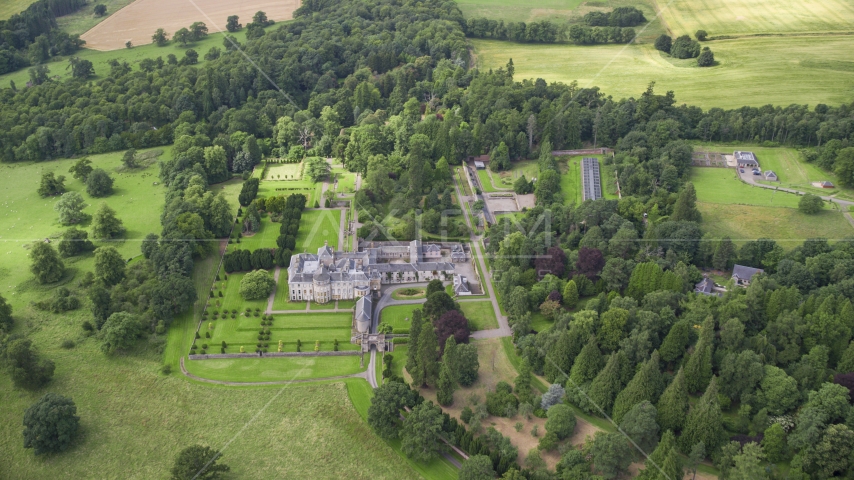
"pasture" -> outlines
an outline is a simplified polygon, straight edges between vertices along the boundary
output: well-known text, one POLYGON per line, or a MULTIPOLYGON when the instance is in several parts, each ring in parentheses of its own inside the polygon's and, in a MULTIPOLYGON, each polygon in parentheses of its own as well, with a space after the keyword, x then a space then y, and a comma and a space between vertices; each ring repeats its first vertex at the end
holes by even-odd
POLYGON ((9 18, 13 15, 22 12, 31 4, 36 0, 6 0, 0 4, 0 20, 5 20, 9 18))
POLYGON ((854 65, 848 52, 854 50, 854 35, 746 38, 716 41, 711 44, 718 66, 698 68, 695 60, 674 60, 654 49, 651 44, 581 46, 566 44, 520 44, 490 40, 470 40, 477 51, 478 66, 483 70, 503 67, 511 57, 515 63, 515 80, 542 78, 549 82, 577 83, 582 88, 599 87, 603 93, 616 99, 640 96, 651 81, 656 81, 656 91, 661 94, 673 89, 678 104, 685 103, 707 109, 712 107, 729 108, 748 106, 803 104, 813 105, 820 103, 835 105, 850 102, 854 96, 854 65))
POLYGON ((360 355, 355 355, 320 357, 316 356, 296 357, 242 358, 214 359, 191 361, 185 361, 185 365, 188 372, 203 378, 222 381, 249 382, 283 381, 311 379, 353 374, 366 370, 360 366, 360 355))
POLYGON ((498 328, 498 322, 493 309, 491 301, 480 301, 472 302, 464 301, 459 303, 461 311, 467 319, 471 331, 486 330, 498 328))
POLYGON ((135 0, 98 0, 95 2, 91 2, 86 6, 73 13, 57 18, 57 24, 60 29, 70 34, 82 34, 95 26, 134 1, 135 0), (99 17, 95 15, 93 10, 95 4, 102 4, 107 8, 107 12, 105 16, 99 17))
MULTIPOLYGON (((71 177, 68 170, 77 160, 63 159, 35 163, 27 162, 0 165, 0 189, 3 193, 3 211, 0 215, 0 275, 3 294, 15 308, 24 305, 31 300, 41 300, 43 296, 36 291, 51 290, 55 285, 44 287, 37 285, 29 269, 30 263, 27 251, 33 242, 51 238, 55 242, 68 227, 59 224, 54 207, 60 196, 41 198, 37 193, 42 173, 49 172, 66 176, 66 190, 80 193, 88 206, 82 211, 91 216, 102 202, 116 210, 117 217, 123 221, 126 231, 121 238, 105 242, 96 240, 95 247, 109 244, 117 249, 125 259, 140 255, 140 241, 150 232, 160 233, 160 213, 163 207, 165 189, 160 185, 156 166, 119 173, 123 151, 89 156, 93 167, 105 169, 114 178, 114 194, 104 198, 91 198, 82 182, 71 177)), ((94 256, 90 253, 64 259, 68 272, 62 283, 68 282, 94 267, 94 256)), ((75 226, 88 231, 90 225, 89 220, 75 226)), ((169 158, 170 147, 160 148, 164 153, 160 158, 169 158)))
POLYGON ((781 0, 766 0, 759 2, 747 0, 656 0, 657 6, 662 13, 662 18, 674 35, 692 34, 700 29, 706 30, 711 37, 741 35, 774 34, 794 34, 810 32, 851 32, 854 24, 854 5, 848 0, 807 0, 796 2, 781 0))
POLYGON ((717 238, 728 236, 737 244, 760 238, 771 238, 788 250, 800 245, 808 238, 823 237, 832 240, 854 237, 854 229, 840 212, 827 209, 816 215, 806 215, 795 209, 752 205, 727 205, 722 208, 720 204, 702 203, 698 202, 697 206, 703 217, 701 228, 704 233, 708 233, 717 238))
POLYGON ((193 2, 176 2, 169 0, 137 0, 128 6, 117 12, 82 35, 82 39, 86 40, 88 48, 101 51, 122 49, 127 41, 132 41, 136 45, 144 45, 152 42, 151 37, 156 29, 162 28, 170 35, 180 28, 187 27, 197 21, 204 22, 210 32, 220 32, 225 31, 226 18, 231 15, 238 15, 242 24, 250 23, 255 12, 264 11, 269 19, 279 21, 291 19, 293 11, 299 7, 299 0, 257 0, 245 3, 237 3, 227 0, 209 0, 204 3, 204 10, 193 2))
POLYGON ((315 253, 327 242, 331 248, 336 249, 338 245, 341 215, 345 212, 341 210, 305 210, 302 214, 299 231, 296 239, 297 243, 295 253, 306 252, 315 253))

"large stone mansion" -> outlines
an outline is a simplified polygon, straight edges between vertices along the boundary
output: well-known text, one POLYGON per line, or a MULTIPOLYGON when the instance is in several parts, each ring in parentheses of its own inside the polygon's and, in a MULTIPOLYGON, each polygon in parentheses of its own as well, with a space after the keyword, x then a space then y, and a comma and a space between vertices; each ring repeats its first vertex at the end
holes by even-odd
POLYGON ((303 253, 292 256, 288 272, 289 300, 294 301, 311 301, 322 303, 337 300, 348 300, 362 297, 384 284, 427 282, 434 279, 450 280, 455 272, 455 263, 465 262, 467 258, 461 244, 442 246, 435 244, 423 244, 418 239, 407 244, 386 244, 378 246, 369 246, 356 252, 333 251, 327 244, 319 249, 317 254, 303 253))

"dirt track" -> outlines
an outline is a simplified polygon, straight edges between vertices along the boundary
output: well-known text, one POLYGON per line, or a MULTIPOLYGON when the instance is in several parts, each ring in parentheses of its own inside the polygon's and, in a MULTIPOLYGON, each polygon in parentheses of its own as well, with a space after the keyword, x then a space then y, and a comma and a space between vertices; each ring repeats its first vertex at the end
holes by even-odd
POLYGON ((206 24, 210 33, 224 31, 227 17, 231 15, 238 15, 243 26, 250 23, 255 12, 260 10, 265 12, 269 19, 277 21, 292 19, 292 13, 300 4, 300 0, 137 0, 126 7, 120 10, 81 36, 87 42, 85 47, 103 51, 123 48, 129 39, 135 45, 142 45, 152 43, 151 37, 157 28, 163 28, 170 36, 177 30, 183 27, 189 27, 193 22, 200 21, 206 24))

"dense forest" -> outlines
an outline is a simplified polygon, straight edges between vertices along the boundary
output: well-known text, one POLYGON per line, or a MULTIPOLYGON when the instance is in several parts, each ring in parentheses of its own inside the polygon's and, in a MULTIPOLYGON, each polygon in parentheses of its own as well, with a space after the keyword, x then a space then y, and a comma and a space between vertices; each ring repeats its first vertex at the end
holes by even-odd
MULTIPOLYGON (((513 326, 515 344, 526 368, 565 388, 567 402, 589 413, 631 424, 650 456, 642 477, 659 479, 657 465, 676 472, 684 458, 713 458, 725 478, 785 478, 778 470, 756 464, 789 462, 788 478, 823 478, 848 473, 854 447, 854 421, 848 388, 852 386, 854 310, 854 244, 815 239, 787 252, 771 240, 760 239, 737 248, 730 239, 703 238, 693 185, 687 183, 692 147, 686 140, 763 142, 804 147, 806 159, 841 173, 843 182, 854 183, 854 104, 704 110, 677 103, 674 92, 656 93, 653 84, 636 98, 614 99, 594 88, 515 79, 512 59, 505 68, 484 72, 471 67, 465 32, 471 29, 454 2, 435 0, 304 1, 294 20, 245 43, 238 52, 227 39, 224 54, 200 67, 151 61, 145 69, 115 69, 97 81, 78 79, 0 91, 0 160, 33 161, 171 144, 174 158, 161 163, 161 179, 168 188, 160 235, 150 235, 142 245, 144 257, 117 276, 90 279, 89 300, 97 330, 125 311, 141 317, 146 328, 162 333, 171 319, 196 299, 190 276, 194 260, 212 249, 210 239, 227 237, 234 223, 233 213, 221 194, 208 193, 208 186, 252 169, 265 156, 331 156, 366 179, 355 199, 362 219, 392 217, 400 220, 388 234, 404 241, 415 237, 417 221, 430 233, 438 233, 440 213, 452 205, 450 168, 471 155, 491 154, 497 169, 506 168, 511 159, 537 158, 536 205, 515 223, 506 221, 488 228, 488 250, 498 289, 513 326), (612 146, 624 199, 566 204, 560 190, 560 171, 551 150, 585 146, 612 146), (732 287, 721 297, 690 294, 704 267, 726 270, 735 263, 766 269, 745 289, 732 287), (532 328, 534 312, 552 319, 553 327, 538 333, 532 328)), ((492 466, 511 478, 612 478, 626 471, 636 449, 617 434, 595 436, 583 451, 565 451, 557 472, 516 468, 503 438, 475 440, 465 427, 446 418, 436 428, 492 456, 492 466)), ((390 382, 400 403, 385 423, 394 439, 398 410, 424 403, 399 382, 390 382)), ((543 411, 557 406, 530 394, 530 382, 517 384, 517 400, 543 411)), ((638 20, 596 18, 589 28, 622 28, 638 20)), ((229 267, 253 266, 252 253, 244 252, 229 260, 229 267)), ((468 236, 463 223, 453 222, 451 236, 468 236)), ((368 221, 360 237, 384 230, 368 221)), ((563 437, 555 435, 540 448, 554 449, 563 437)), ((496 402, 514 402, 503 385, 496 402)), ((437 418, 432 405, 423 407, 424 418, 437 418)), ((443 382, 439 369, 423 383, 443 382)), ((257 257, 258 266, 283 260, 257 257)), ((260 205, 247 198, 247 211, 260 205)))
POLYGON ((30 65, 40 64, 57 55, 70 55, 79 49, 85 42, 79 39, 79 35, 70 35, 57 28, 56 18, 73 12, 88 4, 85 0, 38 0, 22 12, 0 22, 0 74, 8 73, 30 65))

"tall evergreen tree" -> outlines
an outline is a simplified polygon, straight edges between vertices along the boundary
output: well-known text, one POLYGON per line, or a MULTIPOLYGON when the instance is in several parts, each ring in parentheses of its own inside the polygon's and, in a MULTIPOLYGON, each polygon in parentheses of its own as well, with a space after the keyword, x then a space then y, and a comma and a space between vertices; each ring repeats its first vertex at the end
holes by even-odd
POLYGON ((662 430, 668 430, 676 432, 680 431, 684 425, 685 417, 688 411, 689 405, 687 389, 685 383, 685 374, 681 367, 675 377, 662 394, 657 405, 658 411, 658 415, 657 420, 662 430))
POLYGON ((447 363, 443 362, 440 367, 439 376, 436 387, 437 387, 437 399, 438 403, 444 406, 449 406, 453 404, 453 394, 456 388, 456 382, 453 377, 454 376, 450 367, 447 363))
MULTIPOLYGON (((676 443, 675 436, 672 431, 666 430, 655 449, 645 461, 644 468, 639 474, 637 480, 658 480, 661 471, 671 451, 675 449, 676 443)), ((678 480, 682 477, 676 477, 678 480)))
POLYGON ((580 329, 571 327, 570 330, 563 332, 549 350, 545 359, 544 372, 547 380, 552 383, 563 383, 569 374, 575 358, 583 347, 580 329))
POLYGON ((712 265, 715 269, 722 270, 727 270, 732 267, 732 263, 736 256, 736 248, 735 246, 729 237, 723 237, 717 247, 713 256, 712 265))
MULTIPOLYGON (((418 363, 419 377, 422 386, 435 385, 436 383, 439 371, 438 355, 439 350, 438 341, 433 325, 429 322, 425 322, 422 326, 419 336, 418 349, 418 363)), ((415 375, 412 380, 415 381, 415 375)))
POLYGON ((454 336, 452 335, 446 339, 445 346, 442 356, 442 363, 448 366, 452 381, 455 386, 459 381, 459 372, 461 367, 459 362, 459 358, 457 350, 457 344, 454 336))
POLYGON ((696 192, 694 186, 691 182, 687 182, 680 192, 676 202, 674 205, 673 212, 670 219, 676 221, 690 221, 699 222, 701 219, 700 211, 696 209, 696 192))
POLYGON ((407 355, 406 368, 413 380, 413 385, 420 385, 424 380, 419 376, 420 372, 418 358, 419 360, 419 338, 422 327, 422 315, 420 309, 415 309, 412 318, 410 325, 409 339, 407 355))
POLYGON ((529 361, 528 361, 527 357, 523 357, 519 369, 519 374, 515 380, 515 391, 519 399, 520 403, 531 403, 532 399, 531 387, 532 385, 532 375, 529 361))
POLYGON ((601 408, 605 413, 610 415, 614 402, 615 398, 622 388, 621 375, 621 362, 619 356, 623 354, 619 352, 610 356, 604 368, 600 371, 591 384, 588 394, 590 401, 593 405, 588 405, 588 413, 595 414, 599 414, 598 408, 601 408))
POLYGON ((578 303, 579 297, 578 289, 576 284, 574 280, 569 280, 566 284, 564 288, 563 295, 563 303, 566 308, 572 309, 576 307, 578 303))
POLYGON ((627 385, 617 396, 614 404, 613 415, 614 421, 620 422, 625 414, 635 405, 645 400, 654 403, 658 400, 662 379, 659 364, 660 360, 658 352, 654 351, 650 358, 638 371, 632 379, 627 385))
POLYGON ((689 412, 685 422, 684 430, 680 438, 682 452, 689 452, 693 445, 703 442, 708 452, 715 451, 725 438, 722 421, 722 415, 718 397, 717 378, 713 377, 704 394, 689 412))
POLYGON ((603 359, 595 337, 591 336, 586 344, 576 358, 570 372, 570 379, 575 385, 579 386, 588 382, 594 379, 602 368, 603 359))

